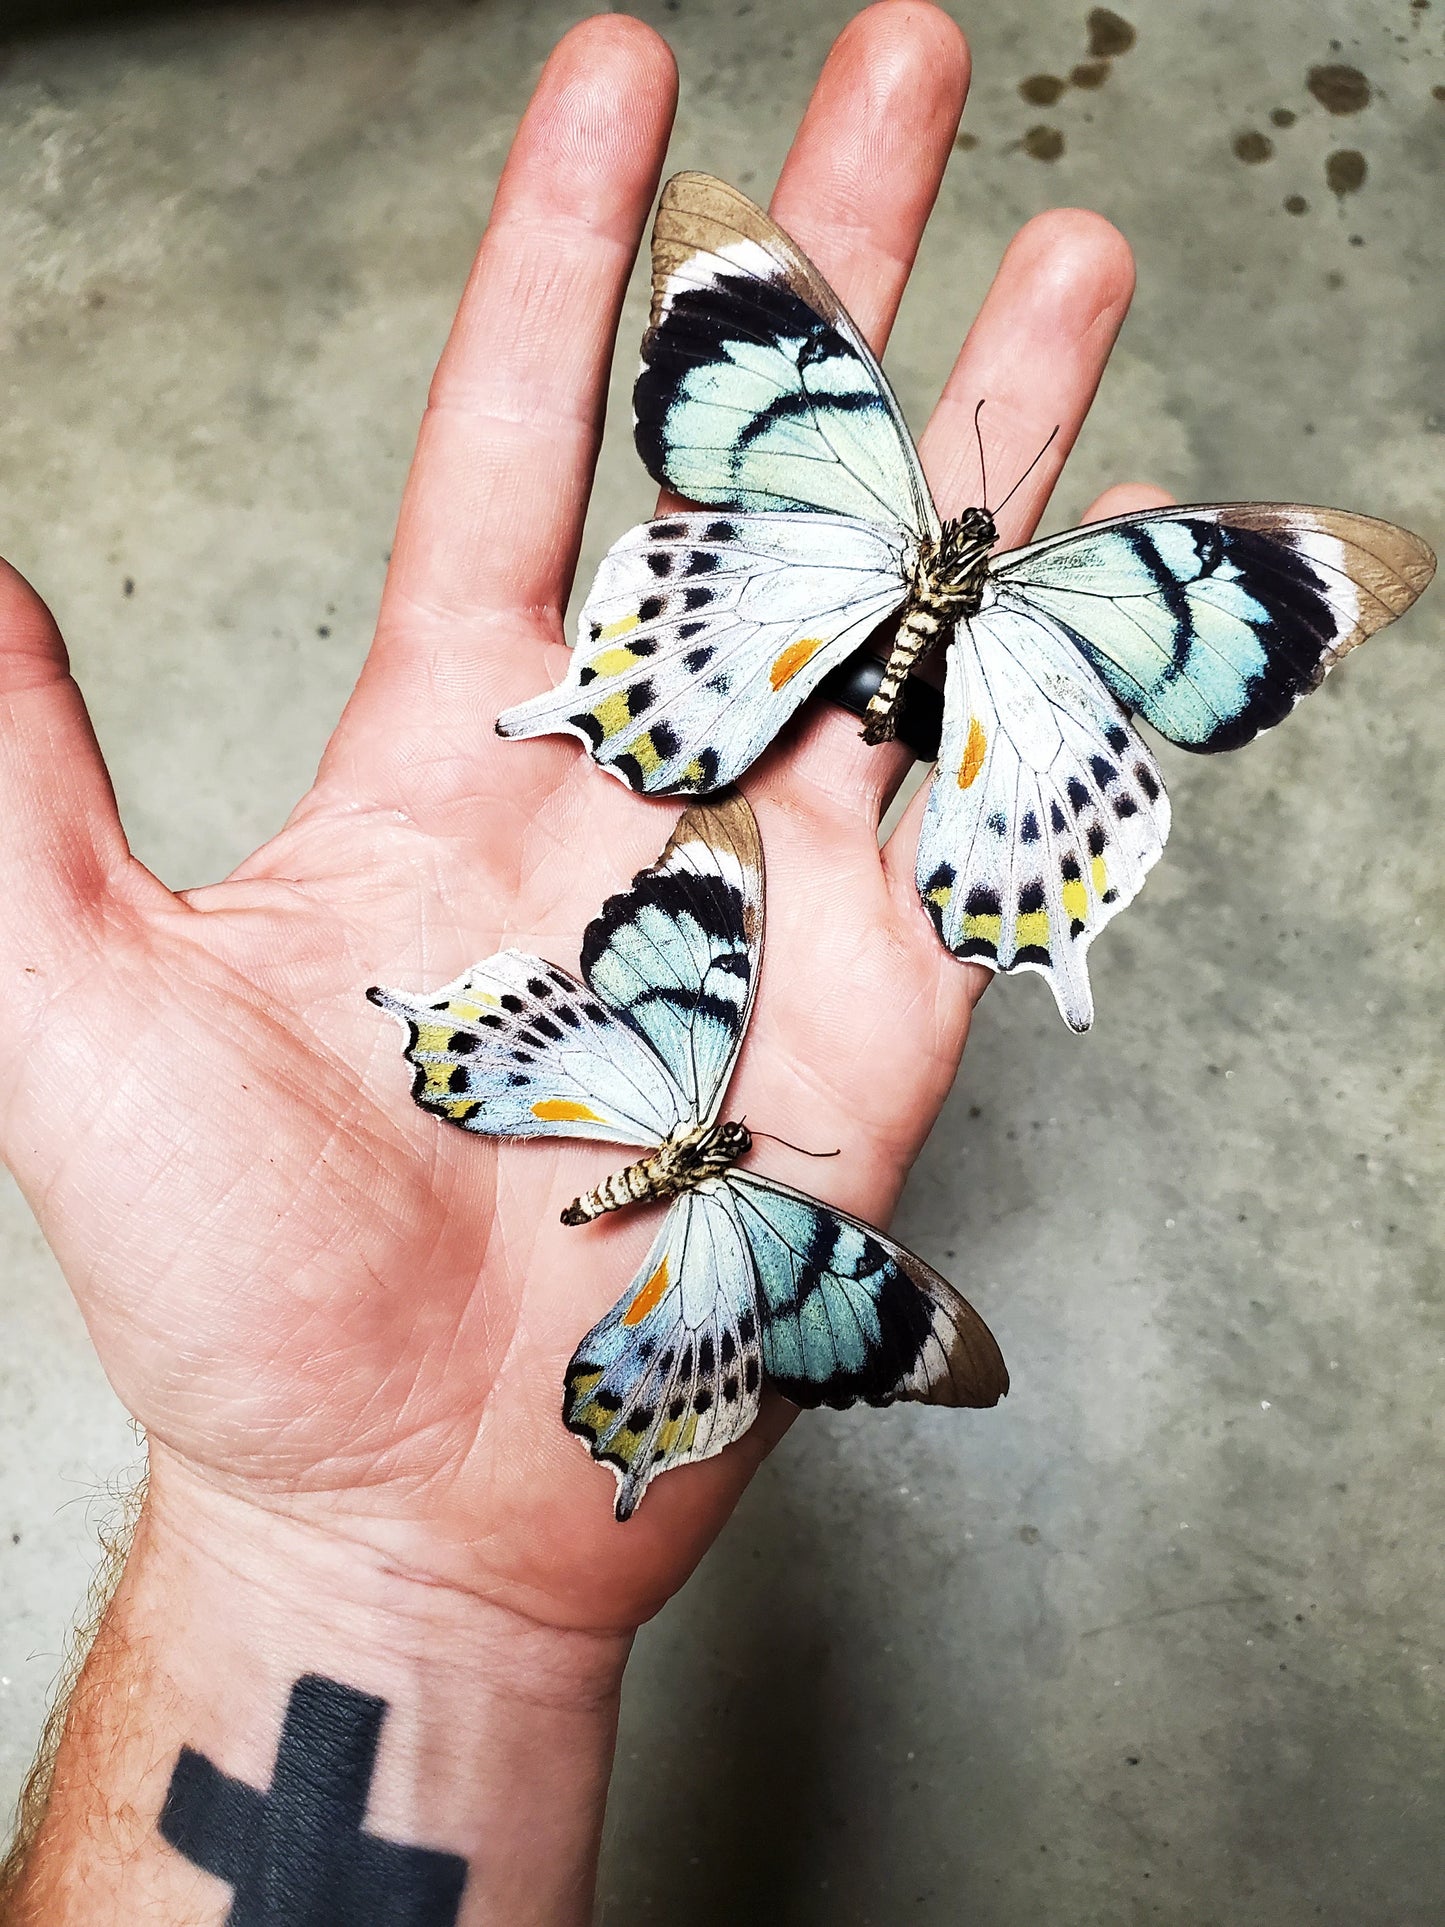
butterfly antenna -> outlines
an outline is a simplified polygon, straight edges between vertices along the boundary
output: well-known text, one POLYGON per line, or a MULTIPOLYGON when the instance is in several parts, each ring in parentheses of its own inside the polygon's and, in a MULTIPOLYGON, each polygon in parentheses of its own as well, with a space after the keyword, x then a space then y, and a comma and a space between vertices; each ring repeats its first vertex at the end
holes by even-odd
POLYGON ((825 1152, 807 1150, 773 1134, 755 1130, 750 1134, 755 1138, 760 1137, 769 1139, 810 1158, 824 1159, 836 1157, 841 1154, 841 1147, 825 1152))
POLYGON ((1060 432, 1060 425, 1056 424, 1050 435, 1029 465, 993 513, 1000 514, 1040 462, 1060 432))
POLYGON ((975 410, 974 421, 975 435, 979 454, 982 490, 982 504, 987 513, 988 490, 984 449, 981 435, 980 418, 985 398, 980 397, 975 410))

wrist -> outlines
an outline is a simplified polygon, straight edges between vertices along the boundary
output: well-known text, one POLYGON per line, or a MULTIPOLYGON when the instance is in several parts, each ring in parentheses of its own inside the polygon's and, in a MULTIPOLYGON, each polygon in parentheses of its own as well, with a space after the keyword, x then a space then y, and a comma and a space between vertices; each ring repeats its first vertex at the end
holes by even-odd
POLYGON ((216 1491, 160 1457, 125 1570, 71 1704, 50 1807, 28 1866, 16 1920, 79 1927, 120 1918, 206 1922, 274 1916, 258 1909, 287 1893, 287 1919, 354 1917, 349 1882, 397 1907, 396 1917, 469 1927, 482 1921, 580 1927, 588 1918, 628 1637, 547 1627, 483 1598, 398 1567, 373 1548, 216 1491))
POLYGON ((614 1709, 632 1638, 628 1633, 570 1628, 550 1623, 397 1558, 390 1550, 347 1529, 251 1503, 192 1475, 160 1454, 154 1454, 149 1489, 126 1580, 139 1589, 151 1572, 162 1574, 167 1598, 188 1597, 202 1610, 223 1612, 239 1646, 285 1670, 287 1655, 330 1650, 385 1670, 398 1682, 450 1681, 455 1690, 576 1714, 614 1709))

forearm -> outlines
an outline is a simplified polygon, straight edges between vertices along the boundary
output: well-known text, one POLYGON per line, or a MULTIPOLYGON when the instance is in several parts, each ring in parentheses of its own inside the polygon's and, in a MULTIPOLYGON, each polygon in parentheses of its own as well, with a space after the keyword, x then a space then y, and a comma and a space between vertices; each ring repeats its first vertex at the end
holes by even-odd
POLYGON ((123 1919, 281 1927, 372 1917, 416 1927, 495 1922, 567 1927, 588 1920, 626 1640, 543 1629, 483 1601, 404 1575, 356 1546, 212 1495, 179 1497, 160 1479, 152 1490, 129 1559, 72 1699, 47 1810, 5 1911, 6 1927, 88 1927, 123 1919), (358 1902, 336 1907, 353 1887, 358 1902))

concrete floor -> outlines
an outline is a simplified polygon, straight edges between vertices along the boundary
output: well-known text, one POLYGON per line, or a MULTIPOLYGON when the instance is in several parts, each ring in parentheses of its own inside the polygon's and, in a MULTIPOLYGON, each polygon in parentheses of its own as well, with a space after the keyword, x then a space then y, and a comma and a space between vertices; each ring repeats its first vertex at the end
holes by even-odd
MULTIPOLYGON (((1098 1028, 1072 1041, 1035 979, 988 998, 959 1086, 907 1193, 900 1234, 959 1278, 994 1323, 1014 1369, 1014 1395, 986 1424, 915 1413, 808 1419, 787 1439, 696 1581, 642 1638, 630 1681, 601 1894, 606 1923, 1040 1923, 1430 1923, 1445 1916, 1442 1597, 1439 960, 1445 925, 1434 831, 1445 805, 1444 592, 1368 648, 1286 728, 1235 760, 1167 758, 1177 828, 1144 898, 1095 951, 1098 1028)), ((364 649, 415 419, 512 125, 545 50, 582 5, 432 4, 184 7, 18 36, 0 75, 0 545, 51 599, 70 639, 139 855, 176 884, 218 875, 276 825, 303 786, 364 649)), ((1108 480, 1149 475, 1188 497, 1253 495, 1341 501, 1445 539, 1445 345, 1439 319, 1445 5, 1373 0, 1131 0, 1138 39, 1099 86, 1030 105, 1018 84, 1085 58, 1084 4, 954 4, 975 45, 977 90, 889 362, 918 423, 1009 232, 1035 209, 1075 200, 1109 213, 1140 253, 1136 312, 1055 510, 1066 521, 1108 480), (1306 91, 1307 68, 1334 59, 1369 76, 1371 104, 1338 118, 1306 91), (1337 196, 1325 169, 1340 149, 1365 156, 1365 185, 1337 196)), ((0 1801, 18 1784, 90 1561, 97 1496, 138 1451, 23 1205, 7 1191, 0 1214, 0 1801)), ((678 49, 685 81, 675 155, 763 193, 846 0, 641 0, 678 49)), ((650 499, 618 409, 582 571, 650 499)), ((624 324, 617 396, 626 394, 642 313, 636 295, 624 324)))

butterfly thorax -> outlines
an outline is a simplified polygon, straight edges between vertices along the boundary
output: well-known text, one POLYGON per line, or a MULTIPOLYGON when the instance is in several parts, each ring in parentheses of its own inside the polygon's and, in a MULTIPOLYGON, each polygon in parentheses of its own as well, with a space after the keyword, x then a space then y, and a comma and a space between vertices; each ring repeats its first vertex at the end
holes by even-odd
POLYGON ((998 537, 993 518, 986 509, 974 507, 943 525, 937 538, 921 538, 906 569, 907 601, 883 674, 866 712, 863 739, 872 744, 889 740, 895 735, 898 703, 907 675, 952 624, 979 612, 988 573, 988 558, 998 537))
POLYGON ((579 1225, 634 1203, 669 1200, 711 1178, 722 1174, 751 1149, 752 1135, 740 1121, 697 1126, 676 1133, 656 1150, 609 1177, 594 1190, 575 1199, 561 1214, 563 1224, 579 1225))

